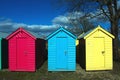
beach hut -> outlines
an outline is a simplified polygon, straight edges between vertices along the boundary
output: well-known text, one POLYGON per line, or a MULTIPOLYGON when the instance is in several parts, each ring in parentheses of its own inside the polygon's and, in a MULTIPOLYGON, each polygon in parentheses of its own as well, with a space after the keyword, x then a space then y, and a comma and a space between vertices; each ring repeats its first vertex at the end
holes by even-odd
POLYGON ((34 71, 41 66, 44 61, 45 43, 45 40, 44 40, 38 36, 41 36, 37 34, 29 31, 26 31, 26 30, 22 28, 18 28, 17 30, 12 33, 7 37, 9 49, 9 70, 12 71, 34 71))
POLYGON ((112 39, 114 39, 114 36, 99 26, 98 27, 94 29, 89 31, 78 37, 79 41, 79 45, 80 53, 79 52, 80 60, 79 58, 80 62, 80 66, 81 66, 87 70, 85 71, 96 70, 112 70, 113 66, 113 59, 112 54, 113 56, 112 51, 113 53, 112 48, 113 50, 112 45, 112 39))
POLYGON ((8 34, 6 33, 0 32, 0 69, 7 68, 8 68, 8 43, 6 39, 4 38, 6 38, 8 34))
POLYGON ((47 37, 48 43, 48 71, 75 71, 76 69, 76 37, 71 33, 62 27, 60 27, 60 28, 51 34, 47 37))

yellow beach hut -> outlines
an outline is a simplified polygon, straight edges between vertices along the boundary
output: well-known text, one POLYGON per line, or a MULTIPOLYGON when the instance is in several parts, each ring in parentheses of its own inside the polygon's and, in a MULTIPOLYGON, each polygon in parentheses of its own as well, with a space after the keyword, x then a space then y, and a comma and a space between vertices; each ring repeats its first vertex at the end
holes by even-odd
POLYGON ((81 35, 78 37, 79 41, 80 57, 80 66, 86 69, 86 71, 101 70, 112 70, 113 66, 112 48, 112 39, 114 39, 114 36, 99 26, 98 27, 85 33, 82 35, 81 35))

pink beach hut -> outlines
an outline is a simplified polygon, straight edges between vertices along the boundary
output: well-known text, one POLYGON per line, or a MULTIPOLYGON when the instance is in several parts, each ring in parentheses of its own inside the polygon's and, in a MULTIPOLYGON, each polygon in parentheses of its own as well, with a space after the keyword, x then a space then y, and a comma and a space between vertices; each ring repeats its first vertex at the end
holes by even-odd
POLYGON ((45 55, 44 57, 45 49, 45 40, 41 39, 38 34, 24 30, 23 28, 19 28, 7 37, 8 42, 9 56, 9 70, 12 71, 35 71, 36 69, 37 68, 41 66, 45 59, 44 60, 45 55))

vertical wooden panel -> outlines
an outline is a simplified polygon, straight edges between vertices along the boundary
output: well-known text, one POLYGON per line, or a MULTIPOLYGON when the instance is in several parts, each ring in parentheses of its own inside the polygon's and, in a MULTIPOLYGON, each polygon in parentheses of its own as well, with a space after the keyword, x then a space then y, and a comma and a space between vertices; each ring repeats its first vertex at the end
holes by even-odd
POLYGON ((29 36, 28 35, 27 45, 27 49, 28 53, 27 58, 27 69, 30 71, 35 71, 36 67, 35 69, 35 40, 33 39, 29 36))
POLYGON ((16 69, 16 38, 14 37, 10 39, 9 42, 9 70, 11 71, 15 71, 16 69))

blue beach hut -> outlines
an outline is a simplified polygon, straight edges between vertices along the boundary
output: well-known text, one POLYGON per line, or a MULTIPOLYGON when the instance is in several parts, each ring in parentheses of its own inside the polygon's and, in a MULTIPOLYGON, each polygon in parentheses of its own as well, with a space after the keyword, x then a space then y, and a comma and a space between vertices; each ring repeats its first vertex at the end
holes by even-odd
POLYGON ((51 34, 47 37, 48 43, 48 71, 75 71, 76 69, 76 36, 75 36, 71 33, 62 27, 60 27, 60 28, 51 34))

